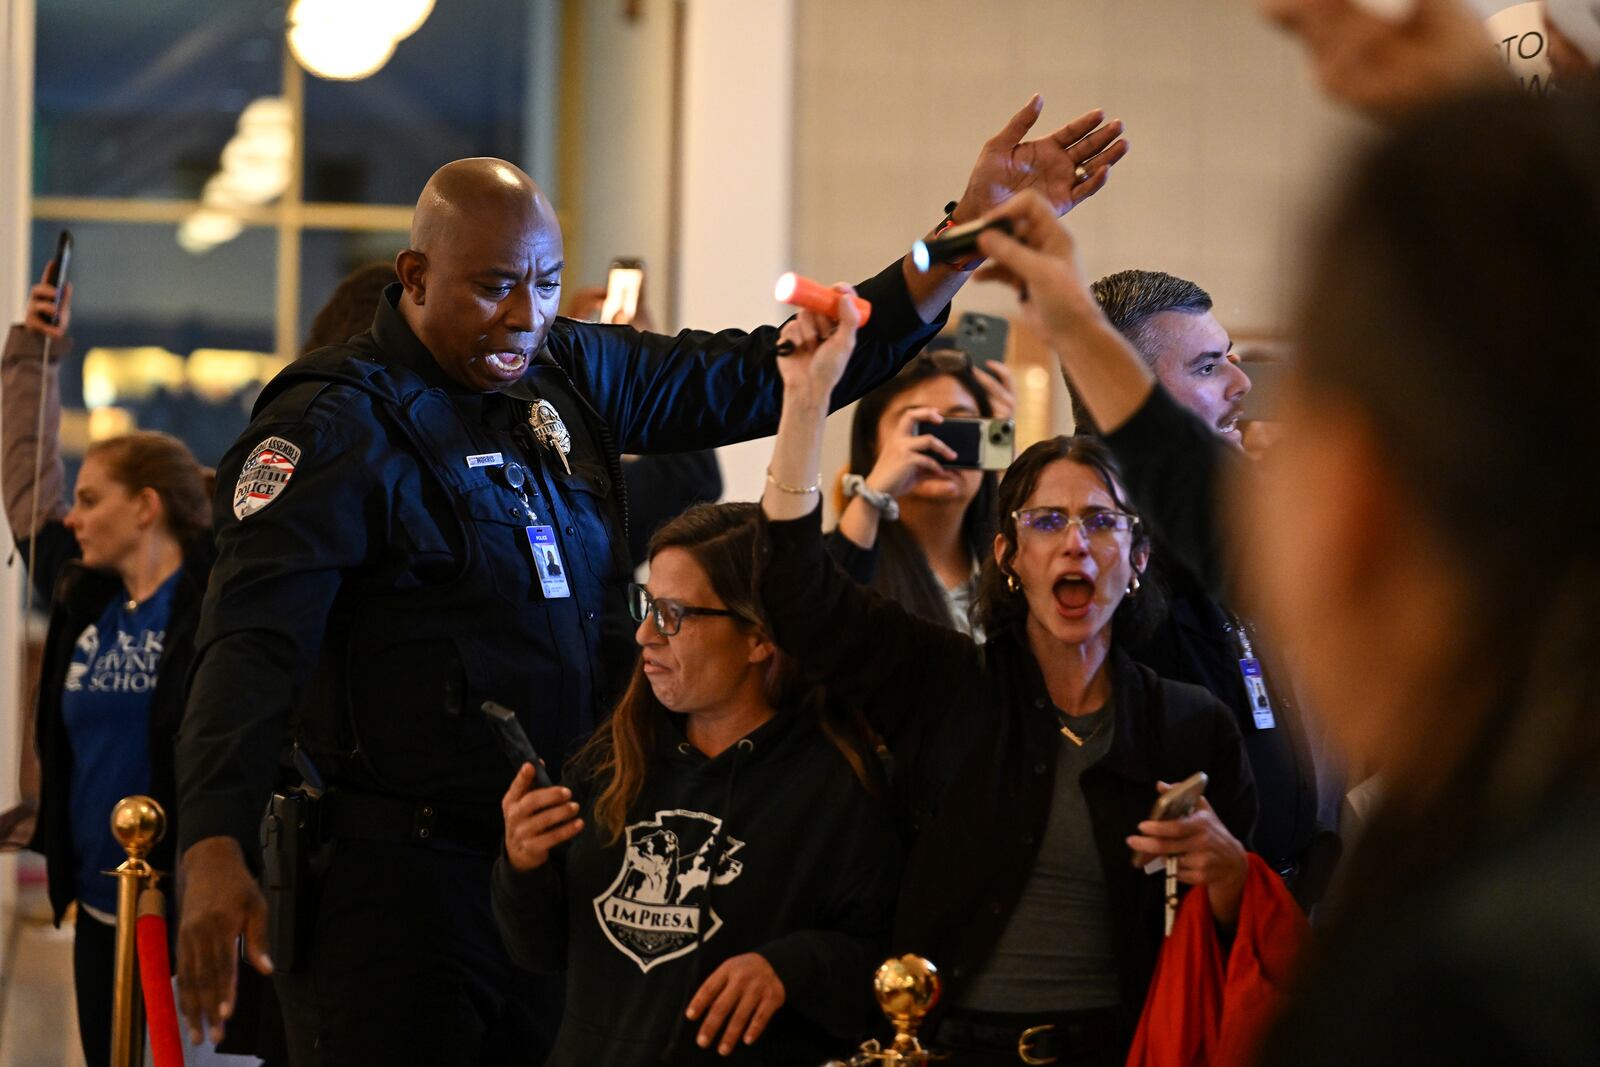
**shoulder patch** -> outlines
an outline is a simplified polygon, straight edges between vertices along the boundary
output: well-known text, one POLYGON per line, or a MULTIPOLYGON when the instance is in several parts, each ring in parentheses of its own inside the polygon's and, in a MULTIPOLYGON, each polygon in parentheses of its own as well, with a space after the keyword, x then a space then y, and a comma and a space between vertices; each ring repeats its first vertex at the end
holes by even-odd
POLYGON ((295 470, 301 456, 301 449, 284 438, 273 436, 265 439, 253 449, 241 470, 233 495, 233 510, 236 517, 241 520, 263 509, 280 494, 295 470))

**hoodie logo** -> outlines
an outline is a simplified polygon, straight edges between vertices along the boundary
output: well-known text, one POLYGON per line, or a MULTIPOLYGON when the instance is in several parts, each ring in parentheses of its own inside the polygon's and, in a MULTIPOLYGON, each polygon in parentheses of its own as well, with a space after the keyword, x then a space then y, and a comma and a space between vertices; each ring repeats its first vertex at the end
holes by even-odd
POLYGON ((623 861, 615 881, 593 902, 598 920, 609 941, 647 973, 655 965, 686 955, 717 932, 723 923, 713 907, 706 910, 706 930, 700 931, 701 905, 709 884, 726 885, 742 874, 742 861, 733 858, 745 842, 726 836, 715 871, 711 870, 713 838, 722 820, 700 812, 675 809, 658 811, 654 819, 631 824, 626 828, 623 861))

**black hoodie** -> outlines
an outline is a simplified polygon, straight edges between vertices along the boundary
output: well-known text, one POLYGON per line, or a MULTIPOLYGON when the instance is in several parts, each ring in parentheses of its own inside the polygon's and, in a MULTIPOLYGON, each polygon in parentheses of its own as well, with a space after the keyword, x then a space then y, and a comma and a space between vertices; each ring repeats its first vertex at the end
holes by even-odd
POLYGON ((888 809, 867 792, 809 713, 781 713, 712 760, 684 741, 679 717, 663 714, 657 759, 618 842, 606 843, 592 815, 597 783, 571 781, 586 827, 538 871, 518 875, 501 855, 491 888, 494 912, 509 952, 518 963, 535 971, 567 971, 566 1013, 548 1066, 629 1067, 655 1063, 794 1064, 810 1067, 852 1049, 873 1021, 870 979, 884 952, 900 870, 899 850, 888 809), (785 1002, 756 1044, 723 1058, 695 1044, 699 1024, 681 1020, 692 992, 728 957, 761 952, 785 986, 785 1002))

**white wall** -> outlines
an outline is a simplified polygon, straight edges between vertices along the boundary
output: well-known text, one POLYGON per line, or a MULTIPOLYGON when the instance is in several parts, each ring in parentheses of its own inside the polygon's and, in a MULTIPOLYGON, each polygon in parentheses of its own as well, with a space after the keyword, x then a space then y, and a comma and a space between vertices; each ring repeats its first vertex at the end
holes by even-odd
POLYGON ((604 284, 610 259, 617 256, 642 255, 649 271, 646 297, 659 325, 671 328, 668 276, 670 94, 672 67, 672 1, 654 0, 639 4, 639 19, 629 19, 620 0, 570 0, 563 9, 564 44, 561 75, 564 163, 554 201, 563 222, 568 268, 563 278, 566 289, 604 284))
MULTIPOLYGON (((684 116, 683 195, 679 206, 682 231, 678 303, 682 324, 706 328, 749 327, 782 320, 786 313, 771 299, 775 278, 789 269, 794 15, 790 0, 691 0, 688 6, 684 116)), ((768 439, 719 450, 727 499, 757 499, 761 492, 772 443, 768 439)))

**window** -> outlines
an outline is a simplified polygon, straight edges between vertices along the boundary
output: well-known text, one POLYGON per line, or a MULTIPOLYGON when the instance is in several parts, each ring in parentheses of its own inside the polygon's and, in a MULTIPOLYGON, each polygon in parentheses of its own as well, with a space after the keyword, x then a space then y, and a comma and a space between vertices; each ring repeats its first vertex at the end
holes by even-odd
POLYGON ((405 244, 412 203, 429 174, 443 162, 473 154, 524 160, 532 131, 553 120, 553 101, 533 102, 531 63, 536 35, 553 33, 544 5, 489 0, 441 2, 377 73, 360 81, 326 81, 303 72, 285 43, 286 4, 277 0, 172 0, 131 5, 120 0, 38 0, 32 268, 38 278, 63 226, 74 231, 73 353, 63 371, 64 445, 69 454, 90 438, 135 427, 165 429, 185 439, 202 462, 215 463, 242 429, 259 386, 296 353, 315 313, 347 271, 373 260, 391 260, 405 244))

